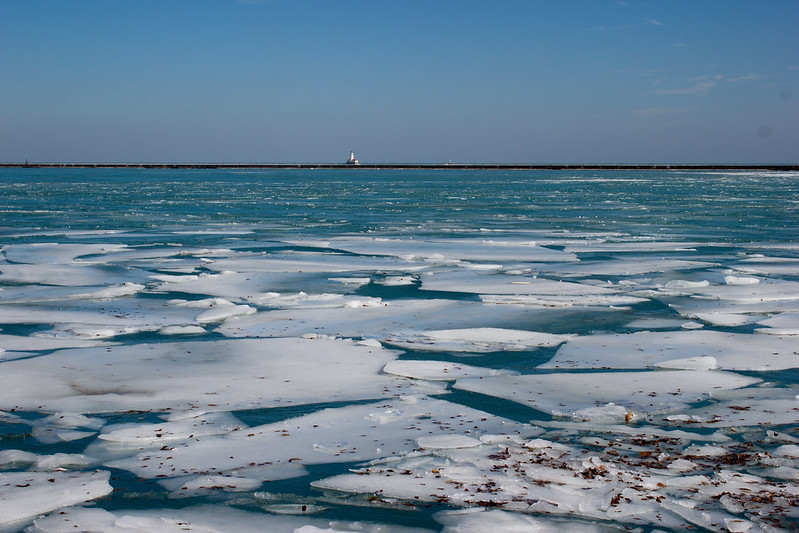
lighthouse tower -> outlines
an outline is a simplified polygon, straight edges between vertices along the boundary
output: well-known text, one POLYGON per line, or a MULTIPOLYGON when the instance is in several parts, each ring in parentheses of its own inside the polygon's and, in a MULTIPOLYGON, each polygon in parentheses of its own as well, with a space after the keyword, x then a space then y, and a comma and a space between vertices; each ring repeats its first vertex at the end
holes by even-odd
POLYGON ((359 161, 355 158, 353 150, 352 152, 351 150, 349 158, 346 162, 345 164, 350 165, 359 165, 359 161))

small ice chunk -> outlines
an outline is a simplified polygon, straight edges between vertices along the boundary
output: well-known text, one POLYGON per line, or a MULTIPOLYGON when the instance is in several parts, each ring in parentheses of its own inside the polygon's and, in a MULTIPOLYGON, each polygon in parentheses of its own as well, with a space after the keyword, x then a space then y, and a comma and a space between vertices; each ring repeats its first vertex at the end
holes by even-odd
POLYGON ((403 286, 412 285, 416 283, 417 279, 412 276, 388 276, 382 279, 375 280, 375 284, 386 286, 403 286))
POLYGON ((792 444, 787 444, 779 447, 773 451, 771 455, 781 457, 799 458, 799 446, 792 444))
POLYGON ((665 287, 671 289, 682 289, 697 288, 708 287, 711 283, 707 280, 696 281, 684 280, 671 280, 665 284, 665 287))
POLYGON ((135 424, 108 431, 99 435, 99 439, 130 447, 152 446, 204 436, 225 434, 246 427, 230 413, 207 413, 195 417, 153 424, 135 424))
POLYGON ((600 423, 612 423, 627 422, 633 419, 635 415, 630 409, 624 406, 610 402, 605 405, 580 409, 573 411, 562 411, 556 410, 552 412, 556 416, 561 416, 570 417, 576 420, 588 420, 600 423))
POLYGON ((167 479, 163 479, 159 483, 172 493, 172 497, 191 497, 211 493, 216 491, 231 492, 237 492, 252 491, 258 489, 262 484, 261 480, 244 477, 216 475, 202 475, 167 479))
POLYGON ((79 293, 70 295, 70 298, 75 299, 95 299, 104 300, 133 295, 145 289, 145 286, 136 283, 127 282, 121 285, 113 286, 86 293, 79 293))
POLYGON ((183 326, 175 325, 173 326, 165 326, 159 329, 158 333, 162 335, 191 335, 202 334, 207 333, 205 329, 199 326, 193 325, 185 325, 183 326))
POLYGON ((559 345, 568 340, 570 336, 528 331, 497 328, 485 327, 481 328, 473 328, 438 330, 433 330, 394 335, 385 339, 388 343, 405 348, 429 351, 442 351, 487 352, 507 350, 512 351, 521 351, 534 349, 540 347, 550 347, 559 345))
POLYGON ((438 381, 446 381, 459 379, 467 377, 475 377, 510 374, 514 375, 518 373, 508 370, 499 370, 477 367, 465 364, 441 361, 403 360, 395 360, 388 363, 383 369, 385 373, 418 379, 438 381))
POLYGON ((231 303, 230 305, 221 305, 200 314, 195 318, 198 323, 205 323, 220 322, 228 318, 232 317, 248 315, 256 313, 256 309, 248 305, 235 305, 231 303))
POLYGON ((426 449, 468 448, 481 445, 483 443, 479 440, 465 435, 437 435, 435 436, 426 436, 420 437, 416 440, 419 447, 426 449))
POLYGON ((333 278, 327 278, 331 281, 337 282, 347 286, 352 286, 357 287, 369 284, 371 281, 371 277, 337 277, 333 278))
POLYGON ((724 279, 728 285, 752 285, 760 283, 760 279, 755 277, 743 276, 739 276, 727 275, 724 279))
POLYGON ((37 456, 35 453, 14 449, 0 450, 0 467, 9 468, 13 468, 25 465, 30 465, 36 462, 37 456))
POLYGON ((756 525, 748 520, 737 518, 724 518, 725 526, 730 533, 743 533, 748 531, 756 525))
POLYGON ((43 455, 37 456, 34 466, 35 470, 44 471, 52 471, 64 469, 82 469, 87 467, 91 464, 91 460, 86 455, 78 454, 57 453, 50 455, 43 455))
POLYGON ((667 468, 674 471, 681 472, 687 472, 696 468, 697 464, 689 460, 685 459, 677 459, 668 464, 667 468))
POLYGON ((111 493, 113 489, 109 483, 110 471, 98 471, 96 472, 14 472, 0 473, 0 526, 10 526, 18 524, 23 521, 60 508, 85 502, 102 497, 111 493))
POLYGON ((706 356, 700 356, 696 357, 693 357, 656 362, 655 366, 659 368, 693 370, 710 370, 718 368, 716 357, 706 356))

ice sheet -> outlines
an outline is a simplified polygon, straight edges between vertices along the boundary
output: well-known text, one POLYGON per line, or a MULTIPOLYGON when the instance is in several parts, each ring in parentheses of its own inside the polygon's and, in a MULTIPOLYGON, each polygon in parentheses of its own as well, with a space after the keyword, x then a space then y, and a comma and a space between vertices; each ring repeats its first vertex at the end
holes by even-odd
POLYGON ((663 418, 669 424, 695 424, 701 427, 720 428, 742 428, 752 426, 766 426, 796 423, 799 410, 799 391, 796 387, 786 388, 756 387, 733 391, 717 391, 712 395, 717 401, 705 406, 697 407, 663 418))
POLYGON ((15 244, 5 245, 0 248, 0 252, 10 261, 14 263, 43 264, 69 264, 78 261, 92 263, 91 259, 87 259, 82 256, 115 254, 128 249, 127 245, 94 243, 87 244, 73 243, 48 243, 15 244))
POLYGON ((534 262, 541 261, 572 261, 578 259, 574 254, 542 247, 531 241, 508 240, 458 239, 399 239, 356 237, 344 237, 321 241, 291 241, 291 243, 340 250, 369 256, 382 255, 400 258, 409 261, 492 261, 534 262))
POLYGON ((265 272, 276 273, 329 273, 385 271, 410 272, 425 268, 425 264, 410 264, 404 261, 390 258, 370 258, 333 254, 292 254, 287 253, 253 256, 247 256, 225 259, 218 259, 206 264, 206 268, 218 272, 229 271, 241 273, 250 272, 261 273, 265 272))
POLYGON ((10 472, 0 473, 0 527, 15 525, 42 514, 64 507, 96 499, 111 493, 113 489, 109 483, 110 473, 105 470, 95 472, 10 472))
POLYGON ((145 274, 118 268, 110 268, 88 265, 66 264, 40 264, 6 264, 0 265, 0 282, 51 285, 68 287, 87 286, 93 286, 99 283, 118 284, 124 282, 138 282, 143 280, 145 274))
POLYGON ((556 346, 568 340, 569 336, 528 331, 497 328, 470 328, 466 329, 429 330, 399 334, 386 338, 385 342, 398 347, 418 350, 431 351, 491 352, 504 350, 513 351, 521 351, 534 349, 540 347, 549 347, 556 346))
POLYGON ((104 346, 109 344, 103 341, 69 338, 30 336, 0 334, 0 349, 28 352, 53 350, 54 349, 99 346, 104 346))
POLYGON ((35 358, 5 362, 0 378, 0 408, 18 408, 47 412, 66 410, 81 413, 139 410, 201 409, 214 411, 351 399, 384 397, 392 379, 381 375, 382 368, 394 357, 393 353, 380 347, 341 340, 287 338, 283 339, 249 339, 175 343, 164 343, 63 350, 35 358))
POLYGON ((102 300, 134 295, 135 294, 145 289, 145 286, 141 284, 127 282, 121 285, 107 287, 90 292, 72 294, 68 297, 76 299, 102 299, 102 300))
POLYGON ((707 399, 714 391, 744 387, 756 383, 761 380, 721 371, 664 370, 643 372, 561 373, 512 376, 494 376, 481 379, 461 379, 454 384, 455 388, 511 400, 552 415, 583 420, 595 419, 616 422, 647 414, 684 410, 690 405, 707 399))
POLYGON ((565 531, 572 533, 607 533, 608 529, 597 524, 585 523, 574 521, 567 521, 499 510, 488 510, 479 506, 457 511, 443 511, 435 515, 436 520, 446 527, 442 528, 442 533, 481 533, 489 531, 500 531, 504 533, 557 533, 565 531))
POLYGON ((411 503, 438 502, 471 507, 460 513, 448 513, 440 518, 453 532, 491 529, 507 524, 511 531, 542 531, 578 530, 583 525, 591 531, 591 521, 611 521, 634 527, 650 527, 676 531, 690 529, 694 526, 715 530, 726 521, 750 521, 739 514, 746 508, 754 531, 769 531, 790 512, 787 508, 799 492, 795 484, 776 483, 754 476, 743 476, 722 468, 734 455, 693 457, 680 441, 632 436, 611 441, 596 439, 587 447, 568 446, 543 438, 532 439, 523 444, 507 441, 501 444, 435 450, 431 453, 392 461, 374 462, 352 473, 330 477, 313 483, 317 488, 364 494, 383 502, 397 497, 411 503), (470 519, 477 506, 529 513, 535 516, 489 513, 496 521, 489 525, 487 516, 470 519), (767 526, 758 516, 771 516, 775 520, 767 526), (558 517, 570 518, 568 524, 557 524, 558 517))
POLYGON ((463 378, 472 377, 482 377, 498 375, 514 375, 518 373, 508 370, 500 370, 483 368, 464 364, 441 361, 396 360, 388 363, 382 370, 386 373, 411 378, 438 381, 452 381, 463 378))
POLYGON ((562 265, 535 265, 536 270, 543 273, 567 276, 632 276, 644 274, 712 268, 718 264, 702 261, 680 259, 640 257, 626 257, 624 258, 600 261, 584 261, 562 265))
POLYGON ((99 508, 83 507, 69 507, 60 512, 36 520, 28 533, 64 533, 74 531, 105 533, 182 533, 187 531, 197 533, 259 533, 270 532, 319 533, 350 532, 375 533, 387 532, 396 533, 432 533, 431 530, 370 522, 365 520, 353 521, 327 519, 308 516, 288 516, 241 510, 227 505, 201 505, 172 509, 139 509, 107 511, 99 508))
POLYGON ((766 327, 755 330, 759 333, 764 333, 774 335, 799 335, 799 313, 783 313, 766 319, 758 321, 757 324, 766 327))
POLYGON ((709 299, 713 299, 744 303, 774 302, 799 300, 799 282, 782 280, 765 280, 759 283, 710 284, 703 286, 681 287, 679 292, 709 299))
POLYGON ((714 358, 718 368, 730 370, 779 370, 799 367, 799 355, 794 337, 752 335, 702 330, 697 331, 645 332, 621 334, 594 335, 575 337, 562 346, 551 360, 539 367, 549 369, 650 368, 654 366, 675 366, 670 361, 679 361, 691 358, 714 358))
POLYGON ((524 425, 460 405, 424 396, 407 396, 378 403, 324 409, 310 414, 278 422, 231 432, 223 436, 198 437, 166 449, 143 452, 135 457, 110 461, 109 466, 129 470, 144 478, 177 477, 191 475, 235 475, 257 479, 273 479, 273 473, 284 474, 286 465, 304 466, 318 464, 362 461, 409 454, 418 448, 417 438, 442 437, 447 439, 467 437, 474 439, 485 433, 516 434, 524 425))
POLYGON ((211 412, 172 421, 166 421, 154 424, 133 424, 120 426, 110 426, 99 435, 99 439, 119 447, 131 447, 138 450, 144 447, 160 447, 175 441, 182 441, 212 435, 221 435, 247 427, 229 413, 219 413, 211 412))
MULTIPOLYGON (((317 333, 350 337, 389 338, 399 331, 417 328, 420 320, 424 320, 427 327, 446 329, 456 323, 464 325, 483 325, 501 321, 511 314, 498 313, 477 302, 442 300, 426 300, 405 299, 386 302, 382 305, 354 305, 338 307, 324 307, 277 310, 245 317, 236 317, 220 325, 215 331, 231 337, 258 336, 299 336, 310 333, 317 333)), ((367 298, 356 298, 351 301, 375 302, 367 298)))

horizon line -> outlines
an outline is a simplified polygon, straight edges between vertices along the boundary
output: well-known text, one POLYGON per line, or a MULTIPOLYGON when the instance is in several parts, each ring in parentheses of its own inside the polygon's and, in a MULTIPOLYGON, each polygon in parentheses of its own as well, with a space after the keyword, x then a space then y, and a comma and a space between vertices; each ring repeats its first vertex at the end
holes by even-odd
POLYGON ((703 163, 682 164, 656 163, 545 163, 538 164, 528 163, 363 163, 356 164, 336 163, 160 163, 152 162, 148 163, 70 162, 45 162, 39 163, 26 161, 22 163, 0 163, 0 168, 84 168, 167 169, 351 169, 450 169, 475 170, 488 169, 511 170, 686 170, 766 170, 799 171, 799 164, 782 164, 760 163, 751 164, 703 163))

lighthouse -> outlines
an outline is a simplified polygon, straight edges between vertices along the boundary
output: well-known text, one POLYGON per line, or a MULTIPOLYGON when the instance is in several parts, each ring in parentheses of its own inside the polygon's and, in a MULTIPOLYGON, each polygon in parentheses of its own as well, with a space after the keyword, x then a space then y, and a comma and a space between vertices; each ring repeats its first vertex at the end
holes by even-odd
POLYGON ((351 150, 349 158, 346 162, 345 164, 348 165, 359 165, 359 161, 355 158, 353 150, 352 152, 351 150))

